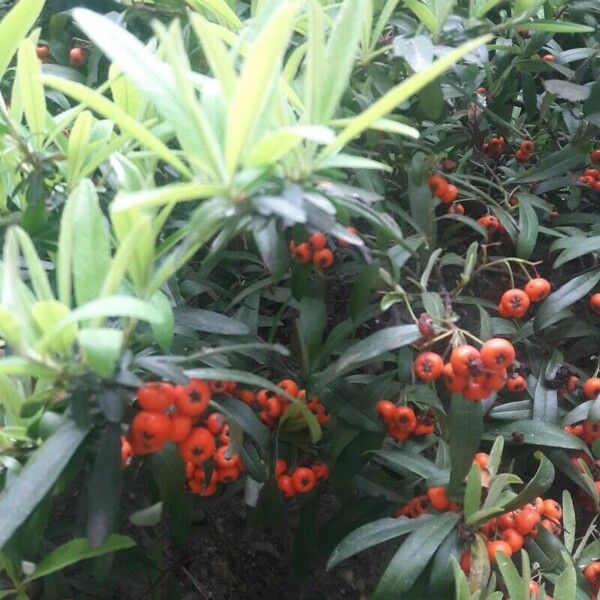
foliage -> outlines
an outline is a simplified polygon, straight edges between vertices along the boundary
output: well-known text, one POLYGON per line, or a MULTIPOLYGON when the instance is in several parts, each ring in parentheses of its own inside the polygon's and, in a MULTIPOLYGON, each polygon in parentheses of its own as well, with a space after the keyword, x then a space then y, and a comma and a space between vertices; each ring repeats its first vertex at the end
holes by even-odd
POLYGON ((2 493, 0 497, 1 597, 67 597, 100 580, 112 587, 149 563, 141 531, 168 532, 176 545, 185 545, 194 506, 242 494, 254 525, 272 530, 298 512, 293 568, 301 580, 320 557, 331 567, 384 542, 390 558, 373 587, 373 598, 529 599, 551 594, 555 600, 589 597, 598 591, 600 567, 595 517, 600 503, 598 464, 600 300, 600 160, 599 7, 591 1, 381 0, 228 2, 219 0, 90 3, 20 0, 0 5, 0 196, 2 255, 0 266, 0 376, 2 493), (498 522, 535 512, 542 525, 520 532, 523 550, 492 545, 510 528, 498 522), (336 510, 319 529, 315 524, 322 498, 335 498, 336 510), (78 498, 77 518, 59 508, 78 498), (460 355, 464 343, 482 348, 460 355), (130 568, 112 563, 115 551, 130 568))

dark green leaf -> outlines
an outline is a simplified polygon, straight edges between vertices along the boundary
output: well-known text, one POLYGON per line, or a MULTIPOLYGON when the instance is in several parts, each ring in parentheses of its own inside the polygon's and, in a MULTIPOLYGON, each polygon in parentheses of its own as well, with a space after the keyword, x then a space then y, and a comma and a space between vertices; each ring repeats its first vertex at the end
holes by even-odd
POLYGON ((26 465, 9 487, 5 490, 0 498, 0 547, 1 549, 15 531, 25 520, 52 487, 79 446, 87 435, 87 430, 80 429, 72 420, 66 420, 29 460, 26 465))
POLYGON ((433 516, 424 523, 409 536, 400 547, 388 565, 373 595, 373 600, 388 600, 399 597, 402 593, 408 591, 423 571, 431 558, 447 536, 459 521, 460 516, 455 513, 445 513, 445 514, 433 516))
POLYGON ((529 203, 521 199, 519 206, 519 228, 517 240, 517 257, 526 259, 529 258, 535 247, 537 241, 538 231, 538 220, 535 211, 529 203))
POLYGON ((43 558, 36 566, 34 570, 26 580, 29 581, 42 577, 63 569, 82 560, 93 558, 108 553, 130 548, 135 546, 135 542, 129 537, 121 535, 113 535, 108 538, 104 544, 98 547, 91 546, 86 538, 80 538, 72 540, 62 545, 55 549, 43 558))
POLYGON ((564 448, 581 450, 586 447, 581 440, 565 432, 560 428, 553 424, 532 420, 518 420, 498 427, 494 427, 486 431, 484 435, 484 439, 494 439, 499 435, 503 436, 506 441, 511 441, 519 443, 564 448), (519 434, 523 436, 521 443, 516 437, 520 438, 519 434))
POLYGON ((555 314, 560 311, 569 307, 590 292, 597 284, 600 280, 600 270, 594 270, 575 277, 549 296, 538 309, 534 322, 534 327, 536 331, 544 329, 555 314))
POLYGON ((581 256, 594 252, 600 252, 600 236, 595 236, 587 238, 578 236, 565 238, 565 243, 560 246, 564 249, 559 255, 555 261, 553 267, 557 268, 570 261, 581 256))
POLYGON ((303 338, 309 357, 313 357, 317 354, 322 342, 322 338, 326 325, 327 318, 325 293, 326 289, 324 280, 316 280, 310 284, 304 292, 300 301, 299 331, 303 338))
POLYGON ((535 475, 525 486, 516 497, 503 507, 505 511, 510 511, 519 508, 528 503, 533 501, 538 496, 542 496, 549 488, 553 483, 555 471, 552 462, 546 458, 544 454, 540 452, 535 452, 534 455, 540 462, 535 475))
POLYGON ((243 323, 225 315, 215 312, 206 310, 187 307, 178 307, 175 312, 175 323, 180 326, 184 326, 199 331, 224 335, 247 335, 249 332, 248 326, 243 323))
POLYGON ((269 438, 269 430, 258 418, 253 410, 244 403, 239 400, 225 396, 221 396, 212 401, 217 404, 225 416, 234 421, 249 435, 254 439, 262 446, 267 446, 269 438))
POLYGON ((477 452, 483 431, 483 414, 479 403, 470 401, 459 395, 453 395, 449 417, 451 471, 450 484, 448 490, 449 494, 457 493, 464 481, 471 467, 475 453, 477 452))
POLYGON ((380 450, 373 452, 374 460, 401 474, 414 473, 425 479, 432 480, 447 480, 448 476, 447 471, 441 469, 429 460, 418 454, 411 454, 398 450, 380 450))
POLYGON ((558 33, 589 33, 594 31, 594 28, 583 24, 557 20, 536 20, 538 21, 528 22, 523 25, 530 31, 538 31, 558 33))

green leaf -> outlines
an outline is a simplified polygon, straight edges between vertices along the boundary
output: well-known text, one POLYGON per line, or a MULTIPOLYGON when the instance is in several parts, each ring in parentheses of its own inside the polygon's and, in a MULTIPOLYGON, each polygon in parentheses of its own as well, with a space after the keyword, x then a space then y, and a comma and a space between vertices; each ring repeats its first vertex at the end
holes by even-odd
POLYGON ((429 83, 434 80, 462 58, 466 54, 474 50, 491 39, 491 36, 481 36, 462 45, 437 60, 427 69, 410 77, 391 89, 368 108, 353 119, 350 124, 339 133, 335 141, 322 150, 318 158, 319 162, 342 149, 346 144, 359 135, 375 121, 391 112, 395 107, 415 94, 429 83))
POLYGON ((244 431, 259 443, 263 447, 267 445, 269 440, 269 430, 258 418, 253 410, 248 406, 239 400, 226 396, 222 396, 213 401, 228 419, 236 422, 241 428, 244 431))
POLYGON ((516 420, 500 426, 489 429, 484 434, 484 439, 494 440, 498 435, 504 436, 505 441, 514 441, 513 433, 520 434, 523 436, 523 444, 546 446, 581 450, 587 447, 579 439, 565 432, 560 428, 553 424, 532 420, 516 420))
POLYGON ((589 33, 596 30, 592 27, 577 23, 555 20, 538 20, 535 21, 523 23, 527 30, 532 31, 539 31, 557 33, 589 33))
POLYGON ((315 417, 302 401, 289 395, 286 391, 281 388, 268 379, 243 371, 228 369, 203 368, 201 369, 192 369, 185 372, 190 377, 196 377, 207 380, 212 379, 218 379, 235 381, 259 388, 266 388, 291 401, 293 406, 296 406, 302 415, 310 433, 314 444, 321 438, 321 429, 315 417))
POLYGON ((44 73, 42 80, 46 85, 71 97, 103 116, 109 119, 117 125, 122 132, 130 136, 143 146, 152 151, 161 159, 189 179, 192 175, 188 167, 177 157, 176 153, 172 150, 140 122, 116 104, 97 92, 80 83, 44 73))
POLYGON ((557 580, 555 586, 553 593, 553 600, 570 600, 576 597, 576 591, 577 585, 576 574, 574 566, 569 565, 561 574, 557 580))
POLYGON ((464 498, 463 511, 466 520, 479 510, 481 501, 482 484, 481 477, 481 470, 477 464, 472 464, 468 474, 464 498))
POLYGON ((501 551, 496 553, 496 560, 511 599, 518 600, 528 600, 529 594, 525 591, 524 583, 515 566, 508 556, 501 551))
POLYGON ((597 284, 600 280, 600 270, 593 270, 575 277, 549 296, 539 307, 534 322, 534 329, 537 331, 544 329, 554 316, 559 312, 569 307, 589 293, 597 284))
POLYGON ((175 321, 178 326, 188 327, 197 331, 227 335, 246 335, 250 332, 247 325, 231 317, 212 311, 187 307, 180 307, 175 310, 175 321))
POLYGON ((41 351, 50 346, 56 337, 60 335, 74 323, 91 319, 100 319, 108 317, 125 317, 150 322, 162 323, 163 317, 150 303, 134 298, 126 296, 110 296, 92 301, 74 310, 65 318, 60 321, 39 340, 37 348, 41 351))
POLYGON ((322 375, 325 381, 329 381, 354 368, 377 357, 386 352, 411 344, 421 337, 416 325, 400 325, 383 329, 354 344, 329 368, 322 375))
POLYGON ((459 395, 453 394, 449 417, 451 473, 448 494, 457 494, 471 468, 474 456, 478 449, 483 431, 483 414, 479 403, 470 401, 459 395))
POLYGON ((121 462, 121 439, 120 422, 108 423, 97 448, 93 469, 90 477, 88 493, 88 508, 86 530, 88 540, 92 547, 101 547, 108 539, 111 531, 115 525, 115 521, 119 505, 122 467, 121 462))
POLYGON ((409 536, 400 547, 388 565, 373 595, 373 600, 387 600, 398 597, 409 590, 423 571, 431 558, 447 536, 458 523, 460 516, 454 512, 434 516, 413 532, 409 536))
POLYGON ((310 357, 314 357, 318 352, 322 343, 322 338, 327 322, 327 311, 325 294, 326 288, 324 280, 316 280, 310 284, 304 292, 300 302, 299 313, 299 331, 303 338, 304 343, 310 357))
POLYGON ((559 98, 573 102, 581 102, 587 99, 590 95, 591 87, 580 85, 557 79, 552 79, 550 80, 546 80, 542 83, 548 92, 559 98))
POLYGON ((0 23, 0 40, 2 40, 0 47, 0 78, 3 76, 20 44, 22 40, 30 29, 35 23, 44 5, 44 0, 21 0, 15 3, 11 10, 5 14, 0 23))
POLYGON ((568 552, 572 553, 574 547, 576 535, 576 521, 574 507, 572 497, 568 490, 564 488, 562 495, 563 519, 563 527, 564 545, 568 552))
POLYGON ((78 335, 78 342, 84 353, 85 360, 94 371, 99 375, 103 377, 108 377, 113 374, 122 350, 123 336, 123 332, 119 330, 106 328, 87 328, 80 331, 78 335))
POLYGON ((72 225, 74 229, 72 241, 73 246, 72 259, 74 290, 77 304, 81 305, 98 297, 105 276, 108 270, 110 262, 110 241, 108 229, 105 218, 101 210, 94 185, 89 179, 83 179, 72 193, 74 206, 72 225))
POLYGON ((540 461, 538 468, 534 476, 519 493, 515 498, 502 507, 507 512, 522 507, 523 505, 533 501, 538 496, 542 496, 549 488, 554 480, 555 471, 552 462, 546 458, 544 454, 538 451, 534 453, 534 457, 540 461))
POLYGON ((160 501, 150 506, 136 511, 129 516, 129 520, 135 525, 141 527, 151 527, 160 523, 162 516, 162 503, 160 501))
POLYGON ((428 6, 417 0, 405 0, 405 4, 417 17, 423 26, 424 25, 433 34, 436 30, 436 20, 435 16, 428 6))
POLYGON ((39 258, 34 245, 30 237, 22 228, 14 226, 10 231, 9 235, 14 232, 20 246, 27 265, 29 275, 33 289, 38 300, 52 301, 54 298, 46 272, 39 258))
POLYGON ((52 334, 52 339, 48 341, 48 349, 64 355, 69 353, 72 345, 76 338, 78 332, 78 328, 76 324, 72 323, 62 328, 60 332, 53 334, 54 329, 56 323, 68 318, 71 313, 69 309, 58 300, 36 302, 31 309, 31 314, 35 323, 43 335, 52 334))
POLYGON ((424 479, 440 482, 446 480, 448 476, 446 470, 441 469, 432 462, 419 454, 413 454, 399 450, 384 450, 378 450, 373 452, 373 457, 375 461, 380 463, 400 474, 412 473, 416 474, 424 479))
POLYGON ((543 159, 534 167, 528 170, 522 175, 513 180, 518 183, 524 183, 534 181, 541 181, 562 175, 570 171, 571 169, 585 165, 587 160, 587 155, 580 149, 573 145, 569 144, 560 150, 549 155, 543 159))
MULTIPOLYGON (((600 252, 600 236, 586 237, 575 236, 566 238, 560 240, 562 243, 560 247, 563 251, 554 262, 553 267, 557 268, 574 259, 589 253, 600 252)), ((552 245, 551 251, 555 248, 555 244, 552 245)))
POLYGON ((136 192, 122 193, 117 194, 110 207, 111 212, 115 213, 129 210, 133 208, 139 208, 158 207, 166 205, 173 205, 179 202, 186 201, 196 201, 225 194, 226 190, 222 185, 214 184, 189 182, 191 183, 175 183, 163 186, 159 188, 136 192))
POLYGON ((50 490, 87 434, 87 430, 81 429, 71 420, 66 420, 44 443, 34 455, 32 455, 25 466, 16 478, 0 497, 0 549, 4 546, 16 530, 25 520, 50 490))
POLYGON ((243 153, 255 131, 267 103, 278 80, 282 58, 287 46, 293 28, 295 15, 299 7, 296 1, 278 5, 250 47, 245 53, 244 62, 227 111, 225 140, 224 145, 225 162, 228 175, 232 177, 243 153))
POLYGON ((327 570, 329 571, 348 558, 376 545, 406 534, 418 529, 432 517, 431 515, 423 515, 414 519, 410 519, 406 517, 390 518, 383 518, 363 525, 348 535, 335 547, 330 556, 327 565, 327 570))
POLYGON ((46 101, 41 80, 41 64, 31 39, 25 39, 20 44, 18 49, 17 78, 26 121, 29 128, 30 142, 35 149, 42 149, 46 136, 46 101))
POLYGON ((86 560, 92 558, 108 553, 130 548, 135 546, 135 542, 129 537, 115 534, 110 536, 105 543, 97 547, 91 546, 87 539, 83 538, 74 539, 58 547, 44 557, 36 566, 34 571, 24 580, 28 582, 41 577, 45 577, 50 574, 63 569, 82 560, 86 560))
POLYGON ((200 12, 204 12, 204 10, 208 10, 221 20, 222 20, 234 31, 242 27, 242 23, 236 14, 227 3, 225 0, 190 0, 190 4, 200 12))
POLYGON ((519 201, 519 227, 517 241, 517 257, 525 259, 529 258, 535 247, 537 242, 538 232, 538 219, 535 211, 530 204, 523 200, 519 201))

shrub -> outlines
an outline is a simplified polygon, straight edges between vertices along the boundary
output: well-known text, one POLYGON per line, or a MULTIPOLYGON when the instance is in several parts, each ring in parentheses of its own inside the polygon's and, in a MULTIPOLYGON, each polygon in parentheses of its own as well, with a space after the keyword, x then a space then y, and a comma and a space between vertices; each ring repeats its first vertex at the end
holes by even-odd
POLYGON ((243 494, 254 527, 276 531, 289 514, 298 516, 294 545, 296 577, 305 577, 318 554, 329 557, 328 568, 385 541, 392 550, 373 591, 373 599, 404 598, 583 598, 599 591, 595 514, 600 507, 598 457, 600 227, 598 9, 590 3, 345 1, 329 6, 314 2, 227 3, 219 0, 110 7, 107 16, 81 7, 64 14, 38 0, 18 0, 0 22, 0 146, 0 207, 3 211, 0 307, 3 492, 0 496, 0 540, 4 597, 65 597, 99 579, 109 583, 112 553, 145 570, 143 526, 184 546, 195 506, 243 494), (318 512, 323 498, 335 504, 334 514, 318 512), (66 567, 94 557, 91 569, 66 567), (59 506, 77 501, 77 516, 59 506))

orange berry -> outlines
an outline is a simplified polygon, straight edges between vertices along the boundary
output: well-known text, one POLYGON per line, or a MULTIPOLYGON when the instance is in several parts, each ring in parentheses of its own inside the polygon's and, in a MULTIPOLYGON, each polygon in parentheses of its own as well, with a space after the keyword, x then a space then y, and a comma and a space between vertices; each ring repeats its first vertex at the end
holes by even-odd
POLYGON ((228 390, 229 382, 225 380, 218 380, 212 379, 208 381, 208 385, 211 392, 215 394, 225 394, 228 390))
POLYGON ((524 152, 520 149, 515 152, 514 156, 517 161, 520 162, 525 163, 523 162, 528 162, 530 158, 530 155, 524 152))
POLYGON ((327 479, 330 474, 330 470, 327 464, 320 461, 316 461, 311 467, 318 481, 327 479))
POLYGON ((207 428, 197 427, 192 429, 191 433, 183 442, 179 444, 179 451, 184 461, 193 463, 199 465, 205 462, 212 457, 216 449, 215 439, 213 435, 207 428))
POLYGON ((229 446, 224 446, 219 447, 214 454, 215 465, 216 464, 218 468, 238 467, 241 461, 238 453, 228 456, 229 446))
POLYGON ((596 180, 600 179, 600 172, 598 169, 594 168, 587 168, 584 172, 584 176, 586 177, 590 177, 595 180, 596 180))
POLYGON ((308 239, 308 243, 311 249, 311 250, 315 251, 320 250, 325 248, 327 243, 327 239, 325 235, 321 232, 314 232, 308 239))
POLYGON ((575 391, 579 383, 579 379, 576 375, 572 375, 568 377, 566 387, 569 392, 571 392, 575 391))
POLYGON ((332 265, 334 261, 334 257, 332 252, 328 248, 324 248, 315 252, 312 259, 314 265, 321 269, 328 268, 332 265))
POLYGON ((496 559, 496 553, 500 551, 504 553, 506 556, 511 557, 513 552, 511 547, 506 541, 500 540, 495 540, 487 543, 488 556, 491 563, 495 565, 496 559))
POLYGON ((429 314, 425 313, 421 313, 418 319, 418 327, 419 331, 424 337, 429 338, 434 335, 434 323, 432 318, 429 314))
POLYGON ((448 209, 448 213, 451 214, 465 215, 465 209, 462 203, 453 203, 448 209))
POLYGON ((484 343, 480 350, 481 360, 486 368, 494 370, 505 369, 511 365, 515 359, 515 351, 513 346, 508 340, 501 338, 492 338, 484 343))
POLYGON ((174 386, 168 383, 162 382, 146 382, 137 391, 137 397, 138 403, 144 410, 152 412, 163 412, 175 403, 175 395, 174 386))
POLYGON ((600 293, 595 293, 590 297, 589 304, 592 309, 596 312, 600 314, 600 293))
POLYGON ((514 529, 509 528, 502 531, 501 536, 502 540, 508 543, 513 553, 518 552, 523 547, 524 543, 524 538, 519 532, 514 529))
POLYGON ((86 56, 84 49, 79 47, 73 47, 69 52, 69 60, 72 66, 80 66, 84 64, 86 56))
POLYGON ((491 232, 498 231, 500 226, 500 222, 499 222, 498 218, 492 215, 484 215, 477 220, 477 222, 491 232))
POLYGON ((175 400, 177 408, 181 413, 194 417, 201 415, 207 409, 211 396, 210 388, 206 382, 200 379, 194 378, 185 386, 180 385, 175 387, 175 400))
POLYGON ((542 278, 534 278, 529 281, 525 286, 524 290, 527 295, 532 302, 537 302, 542 300, 546 298, 550 293, 551 285, 546 279, 542 278))
POLYGON ((481 384, 471 381, 465 387, 462 393, 465 398, 469 400, 476 401, 482 400, 486 398, 490 395, 490 391, 488 388, 481 384))
POLYGON ((516 288, 512 288, 504 292, 501 298, 500 303, 507 315, 517 318, 522 318, 528 310, 530 303, 530 298, 524 291, 516 288))
POLYGON ((439 175, 431 175, 428 180, 428 184, 431 190, 431 193, 435 196, 439 196, 446 188, 448 184, 447 180, 443 176, 439 175))
POLYGON ((502 515, 497 518, 498 524, 501 529, 515 529, 515 523, 514 514, 511 512, 502 515))
POLYGON ((533 153, 535 149, 535 145, 533 141, 531 140, 525 140, 520 143, 520 150, 525 153, 529 154, 533 153))
POLYGON ((442 512, 447 511, 450 505, 450 501, 446 494, 446 489, 442 486, 436 486, 438 487, 429 488, 427 491, 427 497, 432 507, 436 510, 442 512))
POLYGON ((545 54, 542 58, 544 61, 550 63, 555 62, 555 57, 551 54, 545 54))
POLYGON ((415 428, 417 421, 415 413, 413 409, 409 407, 405 406, 396 407, 395 424, 401 431, 410 433, 415 428))
POLYGON ((136 454, 144 454, 153 453, 159 451, 170 437, 172 425, 170 418, 161 413, 145 411, 141 411, 136 414, 131 423, 130 430, 133 443, 133 447, 136 454))
POLYGON ((219 468, 217 472, 218 477, 218 481, 225 483, 229 483, 234 481, 238 479, 240 474, 240 470, 238 466, 230 466, 232 467, 219 468))
POLYGON ((172 423, 171 440, 176 443, 180 443, 186 439, 190 433, 193 425, 193 419, 189 416, 176 411, 170 416, 172 423))
POLYGON ((395 419, 396 415, 396 405, 391 402, 387 400, 379 400, 375 406, 375 410, 381 419, 386 422, 389 422, 395 419))
POLYGON ((47 59, 49 56, 49 50, 48 46, 39 44, 36 48, 36 52, 39 59, 42 60, 47 59))
POLYGON ((600 377, 594 377, 588 379, 583 385, 583 391, 586 398, 594 400, 600 392, 600 377))
POLYGON ((278 386, 287 392, 290 396, 297 397, 299 389, 297 384, 293 380, 289 379, 284 379, 277 384, 278 386))
POLYGON ((591 153, 591 161, 596 164, 600 163, 600 149, 594 149, 591 153))
POLYGON ((515 529, 522 535, 530 535, 541 521, 541 515, 534 509, 526 508, 515 512, 515 529))
POLYGON ((454 373, 460 376, 465 376, 478 374, 482 369, 482 364, 480 352, 474 347, 467 344, 463 344, 455 347, 451 353, 450 360, 454 373))
POLYGON ((292 255, 298 262, 302 263, 306 263, 311 262, 313 257, 312 252, 308 244, 309 243, 304 242, 295 247, 291 251, 292 255))
POLYGON ((460 393, 465 387, 467 383, 467 378, 456 375, 451 364, 448 363, 444 365, 442 374, 446 387, 450 392, 455 393, 460 393))
POLYGON ((483 452, 479 452, 475 454, 473 462, 477 464, 482 469, 487 469, 487 467, 489 459, 489 455, 483 452))
POLYGON ((598 590, 600 586, 600 561, 596 561, 589 564, 585 567, 583 572, 584 576, 594 591, 598 590))
POLYGON ((293 472, 291 476, 294 489, 299 493, 307 493, 315 487, 316 483, 316 475, 310 468, 302 467, 297 467, 293 472))
POLYGON ((250 406, 256 402, 256 397, 255 393, 247 389, 243 389, 238 392, 238 397, 241 401, 250 406))
POLYGON ((525 391, 527 388, 527 382, 525 378, 520 375, 516 375, 511 377, 507 380, 506 386, 507 390, 513 393, 517 393, 525 391))
POLYGON ((287 464, 285 460, 281 458, 278 458, 275 465, 275 475, 278 477, 284 474, 287 470, 287 464))
POLYGON ((498 391, 505 387, 507 380, 507 374, 505 369, 500 371, 493 371, 485 373, 485 378, 483 382, 484 386, 491 391, 498 391))
POLYGON ((457 187, 452 184, 448 184, 438 197, 439 197, 443 204, 449 204, 455 201, 458 196, 459 191, 457 187))
POLYGON ((287 497, 292 497, 296 494, 296 490, 293 484, 292 478, 288 475, 280 475, 277 479, 278 486, 283 495, 287 497))
POLYGON ((222 414, 217 412, 212 412, 206 419, 206 426, 213 435, 217 435, 221 433, 225 426, 225 420, 222 414))
POLYGON ((460 566, 463 572, 468 575, 470 573, 471 563, 471 552, 467 550, 467 551, 463 552, 460 558, 460 566))
POLYGON ((542 510, 543 514, 551 519, 560 520, 562 517, 562 508, 560 504, 556 501, 552 499, 547 499, 543 501, 542 510))
POLYGON ((431 381, 437 379, 442 373, 444 365, 443 360, 439 354, 431 352, 423 352, 417 356, 414 362, 414 369, 416 376, 425 381, 431 381))
POLYGON ((268 399, 266 405, 264 409, 267 416, 271 419, 278 419, 283 413, 283 407, 280 397, 275 396, 268 399))
MULTIPOLYGON (((349 246, 351 244, 345 240, 336 238, 336 245, 341 248, 345 248, 349 246)), ((359 234, 356 228, 352 226, 346 226, 346 231, 351 234, 355 235, 359 234)))

